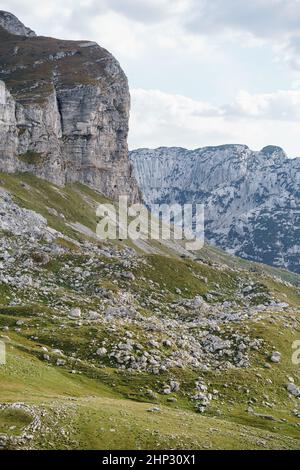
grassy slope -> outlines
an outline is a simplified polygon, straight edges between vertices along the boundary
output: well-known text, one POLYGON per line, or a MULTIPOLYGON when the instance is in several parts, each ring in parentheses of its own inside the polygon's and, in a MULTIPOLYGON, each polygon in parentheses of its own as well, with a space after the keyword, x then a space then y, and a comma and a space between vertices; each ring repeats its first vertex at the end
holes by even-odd
MULTIPOLYGON (((150 413, 146 411, 151 406, 146 391, 148 387, 158 392, 165 377, 142 374, 130 374, 109 367, 102 369, 91 365, 88 360, 89 332, 87 326, 79 330, 70 322, 62 332, 42 302, 37 308, 5 307, 7 293, 5 288, 0 288, 0 325, 14 325, 19 318, 27 322, 27 326, 20 334, 12 328, 5 335, 9 336, 7 365, 0 367, 0 402, 25 402, 47 411, 43 421, 50 426, 42 436, 36 436, 33 445, 38 448, 268 448, 299 448, 299 428, 292 412, 296 405, 296 399, 288 397, 284 387, 290 375, 299 381, 299 367, 291 363, 291 343, 300 336, 294 328, 292 314, 268 314, 263 321, 238 326, 245 329, 249 327, 252 337, 262 337, 268 346, 282 352, 282 362, 265 370, 266 357, 260 353, 253 353, 253 368, 224 371, 203 371, 201 376, 220 391, 220 400, 212 405, 204 416, 196 415, 186 395, 197 375, 190 371, 176 370, 171 372, 182 384, 176 403, 169 403, 164 395, 159 395, 154 402, 163 410, 159 413, 150 413), (81 374, 71 374, 71 365, 61 368, 41 361, 41 345, 49 345, 50 336, 52 345, 63 348, 67 352, 79 347, 82 355, 81 374), (247 413, 250 397, 255 397, 255 412, 273 415, 274 421, 247 413), (37 328, 46 327, 49 337, 40 331, 38 341, 31 338, 37 328), (35 312, 44 309, 50 318, 37 318, 35 312), (265 402, 277 403, 274 408, 269 409, 265 402)), ((181 287, 183 296, 189 298, 197 294, 203 294, 219 285, 221 299, 232 300, 241 276, 259 283, 279 298, 296 306, 300 305, 299 289, 281 284, 267 275, 274 273, 296 284, 300 282, 297 276, 255 264, 256 272, 252 272, 253 264, 232 257, 208 246, 199 255, 209 263, 221 262, 229 267, 219 271, 208 263, 200 264, 192 260, 184 260, 164 247, 160 247, 160 255, 144 255, 148 263, 136 272, 136 280, 129 285, 132 292, 146 298, 149 292, 149 280, 154 283, 153 293, 164 301, 176 300, 176 288, 181 287), (240 268, 239 273, 233 272, 230 267, 240 268), (164 251, 170 256, 161 256, 164 251)), ((80 184, 61 189, 30 175, 8 175, 0 174, 1 185, 11 191, 18 204, 43 214, 48 220, 49 225, 77 241, 85 237, 68 224, 78 222, 95 231, 95 206, 105 198, 80 184), (47 207, 64 214, 65 218, 48 213, 47 207)), ((0 411, 0 432, 17 433, 28 419, 21 413, 11 413, 0 411)), ((70 244, 70 258, 76 256, 76 246, 64 239, 60 243, 70 244)), ((58 268, 55 262, 47 268, 53 273, 58 268)), ((103 337, 104 331, 97 331, 98 338, 103 337)), ((83 262, 78 255, 78 263, 83 262)))
MULTIPOLYGON (((105 49, 98 47, 79 47, 85 41, 70 41, 44 37, 32 38, 26 38, 10 34, 0 26, 0 65, 5 68, 10 68, 10 73, 5 73, 0 70, 0 78, 4 80, 10 91, 21 101, 43 102, 53 90, 53 70, 57 68, 61 77, 60 86, 79 84, 93 84, 99 81, 99 77, 103 77, 103 85, 110 86, 112 77, 107 77, 107 72, 103 63, 111 56, 105 49), (64 53, 68 55, 58 60, 50 60, 50 56, 55 56, 64 53), (8 51, 18 47, 18 54, 8 54, 8 51), (33 84, 35 89, 32 93, 33 84)), ((23 128, 19 127, 21 133, 23 128)))
MULTIPOLYGON (((178 406, 174 407, 162 405, 160 414, 147 412, 154 405, 125 399, 115 391, 99 382, 80 376, 74 376, 61 369, 44 364, 28 354, 9 348, 7 365, 0 369, 0 392, 2 401, 9 402, 19 401, 34 405, 46 412, 44 423, 50 428, 35 437, 34 444, 36 448, 55 448, 122 449, 137 448, 152 449, 175 448, 179 449, 210 448, 242 449, 263 448, 298 448, 298 441, 285 427, 274 432, 273 426, 267 426, 249 421, 249 426, 245 426, 246 423, 230 422, 225 419, 212 416, 204 417, 178 406)), ((0 412, 2 430, 13 425, 22 427, 24 421, 24 415, 5 416, 0 412)))

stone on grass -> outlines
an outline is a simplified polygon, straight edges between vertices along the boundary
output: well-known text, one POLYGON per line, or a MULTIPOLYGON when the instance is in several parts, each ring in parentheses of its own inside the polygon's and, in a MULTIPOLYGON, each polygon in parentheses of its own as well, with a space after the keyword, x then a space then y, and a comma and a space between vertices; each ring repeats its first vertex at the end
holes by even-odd
POLYGON ((270 358, 271 362, 275 363, 279 363, 281 360, 281 353, 277 351, 274 351, 271 356, 270 358))
POLYGON ((288 383, 286 387, 288 392, 294 396, 296 397, 300 396, 300 391, 299 387, 297 387, 294 383, 290 382, 292 383, 288 383))
POLYGON ((69 314, 70 317, 75 318, 80 318, 81 316, 81 309, 78 307, 76 308, 71 309, 70 313, 69 314))
POLYGON ((105 356, 107 353, 107 349, 104 347, 100 347, 102 348, 97 349, 96 354, 101 357, 105 356))

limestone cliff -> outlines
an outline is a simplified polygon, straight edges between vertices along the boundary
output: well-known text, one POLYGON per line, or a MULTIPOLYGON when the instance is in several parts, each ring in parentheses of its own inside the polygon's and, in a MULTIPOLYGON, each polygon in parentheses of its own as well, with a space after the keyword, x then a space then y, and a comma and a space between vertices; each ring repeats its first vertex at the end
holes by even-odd
POLYGON ((253 151, 244 145, 224 145, 217 147, 208 147, 191 150, 180 148, 139 149, 131 152, 130 157, 134 165, 136 177, 144 196, 145 202, 149 205, 156 203, 196 203, 203 204, 205 208, 205 234, 207 241, 227 250, 231 253, 250 260, 285 268, 300 274, 300 158, 289 159, 281 148, 274 146, 268 146, 259 151, 253 151))
POLYGON ((139 196, 137 185, 132 175, 128 154, 127 141, 130 98, 127 79, 118 62, 110 53, 93 42, 85 41, 66 41, 36 36, 34 32, 22 24, 14 15, 0 10, 0 170, 5 172, 28 171, 60 185, 76 181, 89 185, 109 196, 115 198, 122 194, 128 194, 132 200, 137 200, 139 196))

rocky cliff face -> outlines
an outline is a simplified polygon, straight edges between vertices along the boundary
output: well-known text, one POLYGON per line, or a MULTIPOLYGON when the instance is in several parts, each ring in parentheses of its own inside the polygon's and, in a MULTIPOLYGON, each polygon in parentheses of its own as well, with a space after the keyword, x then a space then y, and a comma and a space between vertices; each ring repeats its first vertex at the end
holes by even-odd
POLYGON ((36 33, 29 28, 24 25, 16 16, 9 12, 4 11, 0 10, 0 26, 4 28, 4 29, 12 34, 21 36, 32 37, 36 37, 36 33))
POLYGON ((28 171, 60 185, 70 182, 78 181, 91 186, 109 196, 115 198, 121 194, 128 194, 132 200, 137 200, 139 196, 137 185, 132 175, 130 163, 128 159, 127 141, 130 98, 127 79, 118 62, 110 53, 93 42, 83 41, 64 41, 51 38, 39 37, 10 13, 0 11, 0 170, 7 172, 28 171))
POLYGON ((196 202, 205 204, 205 234, 208 241, 230 252, 245 258, 287 268, 300 274, 300 158, 288 159, 281 148, 270 146, 266 147, 259 152, 253 152, 245 145, 227 145, 190 151, 180 148, 161 148, 154 150, 142 149, 131 152, 130 157, 134 165, 136 178, 141 188, 147 204, 167 202, 171 203, 175 202, 184 203, 196 202))

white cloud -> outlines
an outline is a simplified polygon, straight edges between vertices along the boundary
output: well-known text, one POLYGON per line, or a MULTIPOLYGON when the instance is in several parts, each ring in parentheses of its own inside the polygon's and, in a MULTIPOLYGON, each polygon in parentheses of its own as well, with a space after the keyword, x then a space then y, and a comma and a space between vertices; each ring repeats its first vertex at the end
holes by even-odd
POLYGON ((300 0, 252 0, 250 1, 232 0, 193 0, 190 10, 190 14, 183 19, 186 29, 198 34, 203 35, 221 36, 228 41, 235 39, 246 46, 258 44, 263 41, 273 48, 275 54, 279 54, 279 57, 289 63, 295 69, 300 70, 300 33, 299 29, 300 17, 300 0))
POLYGON ((72 39, 88 39, 96 41, 116 56, 136 88, 132 94, 132 109, 130 147, 142 146, 179 145, 190 147, 230 142, 242 142, 257 148, 269 143, 281 145, 292 155, 300 152, 298 141, 298 122, 300 118, 299 83, 300 59, 300 0, 161 0, 43 0, 1 0, 1 8, 12 12, 40 34, 72 39), (157 88, 167 92, 144 90, 140 88, 157 88), (202 101, 185 97, 181 95, 202 97, 202 101), (293 88, 288 91, 273 91, 279 88, 293 88))
POLYGON ((252 94, 242 90, 238 94, 234 102, 225 108, 227 114, 240 115, 248 117, 252 117, 261 119, 266 118, 274 120, 282 120, 295 121, 300 120, 300 90, 280 90, 274 93, 256 94, 252 94))
MULTIPOLYGON (((191 5, 191 0, 118 0, 102 0, 102 3, 106 4, 107 8, 112 9, 134 20, 145 23, 154 22, 152 23, 160 22, 167 18, 184 14, 191 5)), ((100 2, 97 0, 92 2, 93 9, 100 2)))
POLYGON ((215 52, 217 48, 221 49, 227 44, 235 43, 240 46, 255 47, 268 43, 276 55, 288 62, 292 67, 300 70, 300 34, 299 30, 300 14, 300 0, 243 0, 160 0, 63 0, 44 0, 41 4, 40 0, 3 0, 1 8, 11 11, 17 15, 40 34, 49 34, 69 38, 94 39, 117 54, 121 54, 120 59, 138 57, 143 52, 161 48, 175 52, 181 48, 187 53, 198 55, 215 52))
POLYGON ((226 0, 226 4, 223 0, 193 0, 190 10, 194 13, 192 17, 187 23, 188 26, 194 29, 215 34, 218 29, 247 31, 253 35, 263 37, 278 36, 282 37, 282 34, 299 34, 300 8, 300 0, 294 0, 226 0))
POLYGON ((108 12, 103 15, 97 16, 90 20, 89 25, 89 33, 86 34, 86 37, 96 41, 104 47, 108 49, 122 62, 122 59, 127 60, 137 59, 145 53, 144 41, 140 40, 144 33, 142 25, 137 25, 133 29, 131 23, 127 18, 123 18, 116 13, 112 12, 108 12))
POLYGON ((23 18, 31 26, 37 25, 37 30, 42 33, 46 29, 57 31, 68 31, 78 36, 92 32, 95 37, 94 25, 98 20, 98 38, 103 39, 103 23, 107 19, 105 31, 110 28, 110 36, 114 33, 117 38, 126 42, 126 34, 136 36, 136 42, 155 40, 152 27, 160 26, 154 31, 161 36, 160 43, 165 37, 165 43, 169 45, 173 30, 177 32, 178 42, 171 41, 175 48, 182 39, 187 45, 189 41, 197 42, 195 36, 210 37, 209 41, 217 41, 218 43, 236 41, 242 44, 254 46, 260 44, 262 40, 267 42, 274 47, 274 51, 281 54, 292 66, 300 68, 300 62, 298 58, 300 53, 300 34, 299 30, 300 16, 300 0, 225 0, 167 0, 65 0, 61 2, 57 0, 44 0, 41 4, 40 0, 3 0, 1 8, 10 10, 23 18), (118 29, 123 21, 126 25, 120 30, 126 33, 122 37, 118 29), (130 32, 126 26, 130 25, 130 32), (144 28, 143 33, 140 26, 144 28))
POLYGON ((183 96, 169 94, 156 90, 133 89, 132 93, 132 108, 130 126, 130 148, 168 146, 179 146, 191 148, 228 143, 244 143, 255 149, 259 149, 269 144, 282 146, 290 156, 297 156, 298 146, 300 107, 300 90, 280 91, 270 94, 252 95, 244 91, 239 93, 234 102, 222 107, 216 107, 206 102, 197 101, 183 96))
POLYGON ((208 54, 210 49, 204 37, 191 33, 183 28, 182 19, 189 13, 193 0, 66 0, 62 3, 58 0, 44 0, 41 4, 40 0, 27 0, 26 4, 23 0, 3 0, 1 5, 2 9, 12 12, 39 34, 59 37, 63 39, 88 39, 97 41, 100 45, 109 49, 122 61, 138 58, 145 54, 150 54, 154 50, 174 51, 188 54, 208 54))

